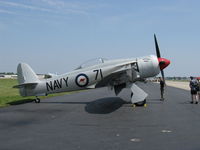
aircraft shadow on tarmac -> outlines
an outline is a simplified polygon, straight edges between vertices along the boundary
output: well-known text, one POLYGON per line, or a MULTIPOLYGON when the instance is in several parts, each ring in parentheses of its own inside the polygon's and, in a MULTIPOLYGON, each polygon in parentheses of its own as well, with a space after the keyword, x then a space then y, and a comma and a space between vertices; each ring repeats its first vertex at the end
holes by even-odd
POLYGON ((115 111, 121 107, 122 107, 122 105, 127 103, 127 102, 118 97, 105 97, 107 98, 102 98, 94 100, 95 101, 87 102, 40 102, 42 103, 46 103, 50 104, 48 103, 56 104, 54 103, 61 104, 73 104, 77 105, 81 104, 85 104, 85 111, 92 114, 107 114, 111 113, 115 111))
POLYGON ((23 99, 21 100, 20 100, 12 102, 8 102, 7 104, 12 105, 18 105, 27 103, 32 102, 35 100, 33 99, 23 99))
POLYGON ((85 106, 85 110, 89 113, 96 114, 106 114, 111 113, 115 111, 121 107, 122 105, 126 103, 125 101, 120 98, 116 97, 107 97, 109 98, 104 98, 98 99, 89 103, 85 106))

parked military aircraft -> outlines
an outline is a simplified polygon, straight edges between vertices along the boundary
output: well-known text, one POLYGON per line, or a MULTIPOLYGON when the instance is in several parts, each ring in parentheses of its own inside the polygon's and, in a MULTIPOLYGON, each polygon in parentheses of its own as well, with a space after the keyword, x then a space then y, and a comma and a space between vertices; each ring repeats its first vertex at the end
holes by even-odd
POLYGON ((19 85, 13 87, 19 88, 21 96, 36 96, 35 102, 38 103, 40 102, 39 96, 47 95, 53 93, 80 90, 87 89, 91 89, 103 87, 108 87, 115 92, 117 96, 124 88, 128 88, 131 90, 130 101, 134 104, 140 105, 144 105, 146 102, 147 93, 145 92, 135 84, 136 81, 140 81, 145 79, 149 77, 153 77, 161 73, 164 79, 164 74, 163 69, 167 67, 170 63, 170 61, 164 58, 161 58, 159 47, 157 41, 155 34, 154 36, 155 44, 157 56, 152 55, 138 58, 122 59, 114 60, 98 59, 98 63, 91 65, 91 62, 84 63, 74 70, 65 74, 61 75, 52 76, 52 78, 39 80, 37 76, 30 66, 24 63, 20 63, 17 68, 18 78, 19 85))

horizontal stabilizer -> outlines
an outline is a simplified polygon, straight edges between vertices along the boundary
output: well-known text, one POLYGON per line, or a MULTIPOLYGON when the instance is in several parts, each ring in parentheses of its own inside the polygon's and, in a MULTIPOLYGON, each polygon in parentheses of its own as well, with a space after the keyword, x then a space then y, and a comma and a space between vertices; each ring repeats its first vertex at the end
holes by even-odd
POLYGON ((22 84, 18 84, 20 85, 13 86, 13 88, 17 88, 30 87, 35 86, 39 83, 24 83, 22 84))

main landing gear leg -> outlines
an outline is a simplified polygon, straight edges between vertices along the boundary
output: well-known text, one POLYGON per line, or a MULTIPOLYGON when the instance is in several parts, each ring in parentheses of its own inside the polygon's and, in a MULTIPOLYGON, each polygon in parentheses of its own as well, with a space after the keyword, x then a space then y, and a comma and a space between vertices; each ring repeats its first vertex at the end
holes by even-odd
POLYGON ((35 103, 40 103, 40 97, 39 99, 36 95, 35 103))
MULTIPOLYGON (((142 107, 147 107, 146 100, 147 99, 143 99, 145 100, 137 103, 132 104, 133 107, 137 107, 135 106, 142 107)), ((131 91, 131 99, 133 95, 133 94, 131 91)))

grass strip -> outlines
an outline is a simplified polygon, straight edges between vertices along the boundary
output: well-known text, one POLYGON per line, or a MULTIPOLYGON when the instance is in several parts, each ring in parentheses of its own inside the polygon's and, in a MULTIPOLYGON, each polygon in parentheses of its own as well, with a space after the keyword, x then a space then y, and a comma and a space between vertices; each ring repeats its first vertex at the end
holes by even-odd
MULTIPOLYGON (((3 107, 11 105, 16 105, 25 103, 34 101, 35 97, 33 96, 28 97, 24 97, 20 96, 19 91, 17 88, 13 88, 13 86, 18 84, 17 80, 15 79, 0 79, 0 107, 3 107)), ((73 93, 71 92, 63 92, 65 93, 51 94, 47 96, 42 96, 40 97, 41 99, 55 96, 63 95, 73 93)))

